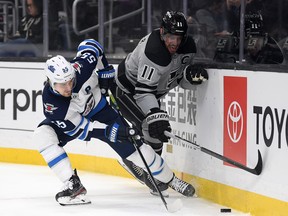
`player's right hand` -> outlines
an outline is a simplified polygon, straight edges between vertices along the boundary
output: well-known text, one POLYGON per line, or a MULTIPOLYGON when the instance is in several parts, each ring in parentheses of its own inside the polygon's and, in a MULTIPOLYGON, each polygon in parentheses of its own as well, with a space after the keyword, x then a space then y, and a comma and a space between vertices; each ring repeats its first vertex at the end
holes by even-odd
POLYGON ((202 66, 204 65, 198 64, 191 64, 184 69, 184 73, 187 80, 192 84, 200 84, 204 81, 208 80, 208 75, 207 70, 202 66))
POLYGON ((147 114, 146 119, 148 125, 148 129, 149 135, 153 138, 158 139, 162 142, 167 142, 170 138, 165 135, 164 132, 167 131, 171 132, 171 127, 169 121, 169 116, 166 111, 161 110, 158 108, 153 108, 150 113, 147 114))

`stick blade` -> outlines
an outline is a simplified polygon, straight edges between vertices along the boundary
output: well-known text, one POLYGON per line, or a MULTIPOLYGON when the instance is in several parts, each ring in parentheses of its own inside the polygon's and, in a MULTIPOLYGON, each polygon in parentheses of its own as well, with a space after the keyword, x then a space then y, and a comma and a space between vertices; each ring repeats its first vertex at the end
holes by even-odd
POLYGON ((181 200, 180 199, 176 199, 173 203, 170 203, 166 205, 166 208, 168 212, 173 213, 179 211, 183 206, 183 204, 181 200))
POLYGON ((260 152, 258 149, 258 162, 255 168, 255 173, 256 175, 260 175, 262 171, 263 166, 262 157, 260 152))

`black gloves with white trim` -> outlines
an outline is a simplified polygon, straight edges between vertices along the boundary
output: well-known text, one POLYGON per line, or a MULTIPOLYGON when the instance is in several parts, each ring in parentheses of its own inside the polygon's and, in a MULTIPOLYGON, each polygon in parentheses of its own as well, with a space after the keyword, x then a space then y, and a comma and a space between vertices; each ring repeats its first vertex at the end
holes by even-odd
POLYGON ((204 81, 208 80, 208 75, 207 70, 202 66, 204 65, 198 64, 191 64, 185 68, 184 71, 184 75, 187 80, 192 84, 195 85, 200 84, 204 81))
POLYGON ((171 127, 169 121, 169 116, 166 111, 161 110, 158 108, 152 108, 150 113, 147 114, 146 119, 148 125, 148 129, 149 135, 153 138, 158 139, 162 142, 167 142, 170 138, 165 135, 164 132, 167 131, 171 132, 171 127))

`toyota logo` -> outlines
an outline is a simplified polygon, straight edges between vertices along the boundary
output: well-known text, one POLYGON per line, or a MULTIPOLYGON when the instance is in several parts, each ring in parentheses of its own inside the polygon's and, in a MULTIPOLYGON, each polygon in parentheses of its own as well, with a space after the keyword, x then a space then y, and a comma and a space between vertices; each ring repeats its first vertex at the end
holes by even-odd
POLYGON ((242 110, 238 102, 234 101, 230 104, 230 105, 228 109, 227 118, 227 128, 229 136, 232 142, 237 143, 240 139, 242 135, 243 129, 243 120, 244 122, 242 110))

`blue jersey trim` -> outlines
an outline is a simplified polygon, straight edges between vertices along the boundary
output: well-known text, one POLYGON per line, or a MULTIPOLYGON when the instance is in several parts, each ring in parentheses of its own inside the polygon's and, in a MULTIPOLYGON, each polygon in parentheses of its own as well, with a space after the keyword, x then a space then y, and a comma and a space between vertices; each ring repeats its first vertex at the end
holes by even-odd
POLYGON ((90 112, 86 117, 89 119, 104 108, 106 106, 107 102, 106 98, 103 96, 102 97, 100 101, 94 109, 90 111, 90 112))
POLYGON ((78 130, 78 129, 83 123, 85 119, 82 115, 81 121, 77 127, 73 130, 72 130, 67 133, 66 134, 70 136, 73 136, 78 130))
POLYGON ((86 138, 88 129, 90 122, 88 122, 85 127, 83 131, 82 130, 82 134, 79 138, 80 140, 84 140, 86 138))

